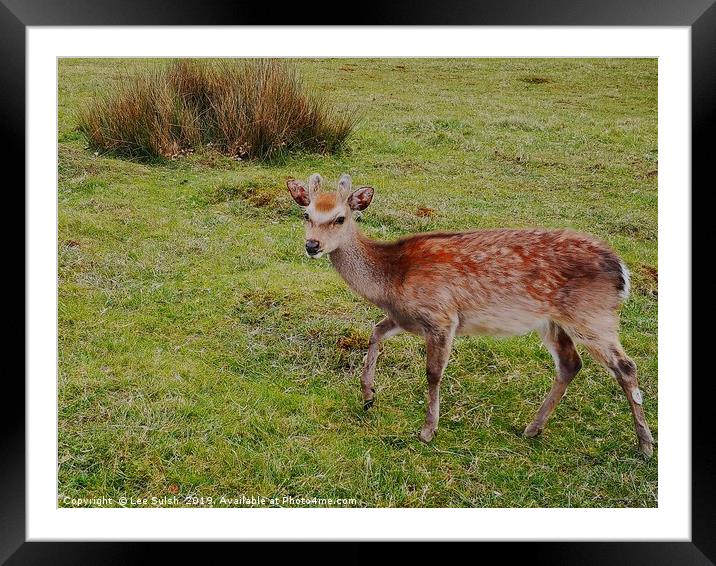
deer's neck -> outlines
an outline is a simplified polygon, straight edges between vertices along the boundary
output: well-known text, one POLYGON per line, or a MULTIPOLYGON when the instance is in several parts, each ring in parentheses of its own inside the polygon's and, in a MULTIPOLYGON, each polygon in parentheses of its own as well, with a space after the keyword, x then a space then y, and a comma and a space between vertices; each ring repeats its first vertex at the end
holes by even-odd
POLYGON ((330 259, 334 267, 351 288, 357 293, 372 302, 378 304, 385 300, 387 292, 385 275, 386 271, 378 243, 363 234, 357 227, 353 226, 350 236, 344 245, 329 254, 330 259))

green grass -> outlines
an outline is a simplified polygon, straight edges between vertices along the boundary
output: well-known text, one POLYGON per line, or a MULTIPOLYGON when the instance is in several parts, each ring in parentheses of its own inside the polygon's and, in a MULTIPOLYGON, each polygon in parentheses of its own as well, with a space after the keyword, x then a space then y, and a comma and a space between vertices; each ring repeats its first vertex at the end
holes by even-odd
POLYGON ((652 59, 296 60, 306 84, 339 106, 361 108, 363 118, 345 150, 337 155, 299 154, 268 165, 203 153, 174 161, 141 164, 93 155, 75 129, 78 109, 98 89, 111 89, 123 72, 149 63, 142 60, 74 59, 59 62, 59 505, 64 497, 160 497, 174 493, 210 497, 332 497, 355 498, 357 506, 600 507, 652 507, 657 505, 657 457, 645 462, 638 454, 627 401, 615 381, 585 353, 585 364, 541 437, 530 441, 519 436, 550 388, 554 370, 551 358, 535 335, 500 340, 482 337, 458 338, 443 380, 440 433, 429 446, 416 440, 425 410, 424 346, 416 336, 398 336, 387 341, 377 365, 377 405, 367 414, 362 409, 358 378, 372 323, 382 318, 379 310, 351 294, 327 260, 309 261, 303 254, 303 227, 285 186, 285 177, 307 178, 314 170, 335 181, 344 170, 358 183, 376 186, 376 197, 360 222, 369 234, 386 239, 417 231, 529 226, 570 227, 602 236, 622 255, 633 273, 633 294, 622 310, 622 342, 639 369, 647 419, 657 440, 657 61, 652 59))

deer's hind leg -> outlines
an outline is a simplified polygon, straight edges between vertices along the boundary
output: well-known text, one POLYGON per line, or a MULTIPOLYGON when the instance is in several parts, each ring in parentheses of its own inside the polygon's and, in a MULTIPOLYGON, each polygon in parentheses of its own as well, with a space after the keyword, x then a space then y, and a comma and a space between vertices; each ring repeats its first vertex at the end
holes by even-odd
POLYGON ((562 327, 554 322, 551 322, 539 331, 544 344, 551 354, 555 362, 556 368, 556 376, 550 391, 544 400, 532 422, 526 427, 523 434, 527 437, 534 437, 541 433, 545 426, 546 422, 564 395, 567 387, 582 367, 581 359, 572 340, 562 327))
POLYGON ((609 371, 615 378, 624 391, 630 406, 640 451, 648 458, 653 454, 653 438, 645 418, 642 405, 643 401, 642 393, 638 386, 636 365, 625 353, 616 335, 606 339, 585 341, 585 346, 593 357, 609 371))

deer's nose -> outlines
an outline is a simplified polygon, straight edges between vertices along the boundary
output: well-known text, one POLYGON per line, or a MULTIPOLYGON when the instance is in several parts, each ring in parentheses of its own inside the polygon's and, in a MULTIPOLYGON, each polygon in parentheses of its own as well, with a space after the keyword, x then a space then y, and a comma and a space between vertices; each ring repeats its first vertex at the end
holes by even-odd
POLYGON ((317 253, 318 252, 320 247, 320 243, 316 240, 310 239, 311 240, 307 240, 305 246, 306 250, 309 255, 313 255, 317 253))

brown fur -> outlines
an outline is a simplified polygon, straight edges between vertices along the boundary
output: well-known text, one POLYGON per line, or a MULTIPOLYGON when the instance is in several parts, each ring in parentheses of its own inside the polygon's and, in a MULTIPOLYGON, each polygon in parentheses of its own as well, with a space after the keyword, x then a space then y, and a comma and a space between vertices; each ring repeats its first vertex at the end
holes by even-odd
POLYGON ((534 230, 486 230, 460 233, 434 233, 414 235, 394 242, 375 242, 359 235, 359 244, 368 262, 385 266, 383 283, 393 303, 407 304, 412 311, 424 311, 423 316, 432 318, 437 308, 445 316, 489 308, 492 304, 516 301, 520 303, 529 302, 533 310, 549 319, 570 320, 586 301, 592 302, 598 298, 604 301, 600 310, 613 311, 621 302, 617 294, 623 287, 620 264, 616 254, 605 245, 592 237, 563 230, 554 231, 534 230))
POLYGON ((336 193, 321 193, 316 196, 315 202, 315 210, 322 212, 326 212, 330 211, 335 208, 336 204, 336 193))

